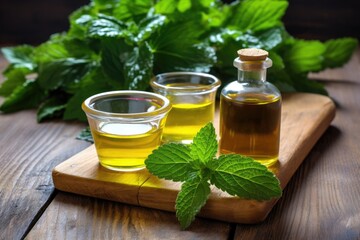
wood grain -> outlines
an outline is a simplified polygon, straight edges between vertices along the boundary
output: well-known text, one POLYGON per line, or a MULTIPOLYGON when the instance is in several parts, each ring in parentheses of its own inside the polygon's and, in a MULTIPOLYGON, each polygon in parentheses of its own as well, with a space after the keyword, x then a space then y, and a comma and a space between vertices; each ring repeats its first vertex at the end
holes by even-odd
MULTIPOLYGON (((37 218, 41 213, 53 196, 54 187, 52 183, 51 172, 54 167, 76 153, 90 145, 88 143, 75 140, 75 137, 84 126, 83 124, 71 123, 66 123, 59 121, 55 121, 39 124, 36 121, 35 111, 30 110, 11 114, 0 114, 0 239, 21 239, 37 218), (64 146, 68 151, 63 151, 64 146)), ((7 64, 0 55, 0 72, 7 64)), ((4 99, 0 97, 0 105, 4 99)), ((0 83, 3 81, 0 74, 0 83)))
POLYGON ((51 171, 58 164, 84 148, 89 145, 78 141, 74 138, 85 125, 80 124, 66 124, 62 122, 56 121, 49 123, 44 123, 40 126, 36 122, 36 116, 34 111, 23 111, 19 113, 0 116, 0 191, 0 239, 20 239, 34 220, 41 209, 46 205, 54 190, 51 177, 51 171), (67 147, 69 151, 62 151, 63 147, 67 147))
POLYGON ((226 223, 199 218, 195 220, 190 228, 185 231, 181 231, 177 220, 174 214, 140 207, 132 206, 105 200, 89 198, 67 193, 60 192, 44 213, 41 218, 28 235, 26 239, 55 239, 71 239, 142 239, 146 240, 167 239, 171 240, 182 239, 198 239, 211 240, 215 239, 224 240, 228 239, 231 226, 226 223))
MULTIPOLYGON (((115 173, 105 169, 99 165, 94 146, 92 146, 57 166, 53 172, 53 180, 56 188, 63 191, 75 193, 147 207, 169 211, 174 211, 175 200, 181 184, 160 179, 150 174, 146 170, 130 173, 115 173)), ((329 125, 335 115, 335 106, 329 98, 323 96, 312 94, 297 93, 284 95, 282 116, 280 157, 278 164, 271 168, 279 178, 283 189, 309 151, 329 125)), ((241 199, 231 196, 213 187, 208 202, 198 215, 224 221, 242 223, 256 223, 264 220, 277 200, 263 202, 241 199)))

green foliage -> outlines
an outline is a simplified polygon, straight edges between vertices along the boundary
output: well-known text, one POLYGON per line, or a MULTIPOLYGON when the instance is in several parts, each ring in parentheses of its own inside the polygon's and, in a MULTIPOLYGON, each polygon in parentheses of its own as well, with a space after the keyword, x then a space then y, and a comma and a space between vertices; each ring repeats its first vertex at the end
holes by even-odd
POLYGON ((220 189, 227 192, 232 195, 250 199, 263 200, 268 200, 274 197, 280 197, 282 194, 279 181, 273 173, 269 171, 266 167, 250 158, 235 154, 223 155, 216 159, 216 155, 218 147, 215 131, 213 124, 209 123, 198 132, 190 146, 172 143, 163 145, 154 151, 145 161, 146 166, 149 171, 156 176, 170 180, 184 182, 178 195, 176 201, 176 214, 182 228, 184 229, 188 227, 194 219, 196 215, 205 204, 210 194, 210 182, 220 189))
POLYGON ((64 119, 72 119, 85 120, 85 116, 81 111, 80 105, 86 96, 100 91, 128 89, 149 90, 149 79, 155 74, 173 71, 186 71, 209 72, 220 78, 224 84, 234 80, 237 73, 232 64, 237 49, 251 47, 262 48, 269 51, 274 64, 269 70, 268 79, 284 91, 303 91, 327 94, 323 86, 307 78, 307 73, 340 66, 348 61, 357 46, 357 40, 350 38, 335 39, 324 42, 295 39, 287 33, 281 21, 289 3, 285 0, 247 0, 226 4, 218 0, 110 0, 92 0, 89 4, 80 8, 69 16, 70 29, 65 33, 51 35, 50 39, 37 47, 24 45, 2 49, 3 54, 10 64, 4 72, 5 81, 0 87, 0 94, 6 98, 0 109, 4 112, 10 112, 28 108, 38 108, 38 121, 60 116, 64 119), (34 93, 39 94, 32 99, 34 93))

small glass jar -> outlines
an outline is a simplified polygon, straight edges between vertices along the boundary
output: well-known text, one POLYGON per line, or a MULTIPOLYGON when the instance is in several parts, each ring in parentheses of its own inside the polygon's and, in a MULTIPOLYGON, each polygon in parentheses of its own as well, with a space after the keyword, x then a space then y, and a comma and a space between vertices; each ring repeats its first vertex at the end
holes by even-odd
POLYGON ((174 142, 186 144, 190 144, 198 131, 208 123, 213 121, 214 117, 216 91, 221 84, 220 80, 214 76, 209 74, 192 72, 171 72, 157 75, 149 82, 155 93, 157 93, 167 97, 170 101, 172 105, 172 108, 167 119, 163 135, 163 143, 174 142))
POLYGON ((83 102, 82 109, 86 113, 92 135, 100 163, 105 168, 118 171, 133 171, 143 169, 145 166, 144 161, 150 153, 161 144, 162 131, 165 124, 166 117, 171 108, 169 100, 162 96, 154 93, 139 91, 112 91, 98 94, 90 97, 83 102))
POLYGON ((281 95, 279 90, 272 84, 266 81, 266 69, 272 66, 272 61, 267 57, 269 53, 260 49, 243 49, 238 51, 239 57, 234 60, 234 65, 238 70, 238 77, 237 81, 233 81, 222 89, 220 101, 220 142, 219 146, 221 154, 236 153, 248 156, 267 166, 270 166, 276 163, 278 159, 280 139, 281 103, 281 95))

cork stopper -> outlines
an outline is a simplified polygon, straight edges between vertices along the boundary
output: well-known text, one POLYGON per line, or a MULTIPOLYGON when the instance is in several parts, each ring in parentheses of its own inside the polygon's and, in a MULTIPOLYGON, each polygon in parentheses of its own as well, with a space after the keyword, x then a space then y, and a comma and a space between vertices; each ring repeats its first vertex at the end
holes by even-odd
POLYGON ((248 48, 246 49, 241 49, 237 51, 239 57, 241 61, 265 61, 268 56, 268 52, 264 50, 260 49, 252 48, 248 48))
POLYGON ((234 66, 240 70, 247 71, 252 71, 257 70, 266 69, 272 66, 272 61, 268 57, 268 52, 264 50, 260 49, 252 48, 249 48, 245 49, 241 49, 237 51, 239 57, 234 60, 234 66))

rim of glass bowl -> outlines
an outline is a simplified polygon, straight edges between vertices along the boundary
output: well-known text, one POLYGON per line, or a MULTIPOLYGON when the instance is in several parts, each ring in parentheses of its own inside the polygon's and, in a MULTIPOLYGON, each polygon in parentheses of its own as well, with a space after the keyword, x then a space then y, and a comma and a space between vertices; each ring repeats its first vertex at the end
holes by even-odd
POLYGON ((97 94, 91 96, 85 100, 82 104, 82 108, 86 114, 88 114, 99 117, 108 117, 128 119, 139 118, 144 118, 162 116, 170 111, 171 107, 170 101, 165 97, 159 94, 144 91, 126 90, 121 90, 117 91, 110 91, 97 94), (144 97, 144 98, 153 100, 156 99, 156 103, 162 106, 161 107, 150 112, 128 113, 115 113, 103 111, 95 109, 91 106, 95 101, 100 99, 112 97, 118 97, 123 96, 144 97))
POLYGON ((157 89, 162 90, 174 92, 178 91, 181 92, 189 92, 187 93, 196 92, 211 92, 216 90, 221 85, 221 81, 216 77, 213 75, 205 73, 193 72, 167 72, 169 73, 164 73, 158 74, 155 76, 150 80, 150 84, 153 89, 157 89), (177 77, 179 76, 197 76, 206 78, 210 78, 213 82, 213 83, 206 85, 196 86, 189 88, 180 87, 166 86, 162 84, 158 83, 158 79, 170 77, 177 77))

